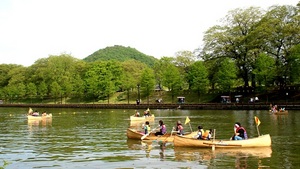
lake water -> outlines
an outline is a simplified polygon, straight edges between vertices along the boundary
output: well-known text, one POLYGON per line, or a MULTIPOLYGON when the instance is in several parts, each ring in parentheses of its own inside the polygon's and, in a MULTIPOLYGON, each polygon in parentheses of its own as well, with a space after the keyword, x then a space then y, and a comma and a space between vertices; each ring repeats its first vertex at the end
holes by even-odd
POLYGON ((272 147, 268 148, 248 149, 236 149, 226 150, 217 148, 214 152, 210 149, 180 148, 174 147, 172 143, 162 144, 156 141, 145 142, 127 139, 126 130, 130 125, 129 116, 133 114, 135 110, 105 109, 44 109, 39 111, 47 111, 53 114, 52 120, 40 121, 28 121, 26 115, 28 110, 24 108, 0 108, 0 168, 6 163, 5 169, 28 168, 61 168, 65 169, 84 168, 116 168, 120 169, 137 168, 178 168, 182 169, 203 168, 300 168, 299 158, 300 144, 299 140, 300 122, 300 111, 289 111, 289 115, 270 115, 268 111, 200 110, 150 110, 156 117, 151 127, 157 126, 159 120, 163 120, 167 126, 170 132, 178 119, 184 123, 187 116, 191 119, 190 124, 184 125, 185 131, 196 130, 200 124, 206 129, 216 129, 216 138, 229 139, 233 133, 233 124, 238 121, 245 127, 250 138, 258 135, 254 119, 254 115, 258 117, 261 122, 259 129, 260 134, 270 134, 272 139, 272 147))

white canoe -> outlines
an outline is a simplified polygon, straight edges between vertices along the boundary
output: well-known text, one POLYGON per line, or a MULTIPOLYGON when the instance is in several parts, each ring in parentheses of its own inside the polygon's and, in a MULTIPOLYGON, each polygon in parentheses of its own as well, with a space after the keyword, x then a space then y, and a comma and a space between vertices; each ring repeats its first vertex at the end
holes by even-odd
POLYGON ((45 119, 52 118, 52 114, 50 112, 50 114, 39 116, 37 116, 27 115, 28 120, 40 120, 45 119))
POLYGON ((142 116, 138 117, 134 116, 135 115, 130 116, 130 120, 133 121, 154 121, 155 119, 155 115, 153 114, 150 116, 142 116))

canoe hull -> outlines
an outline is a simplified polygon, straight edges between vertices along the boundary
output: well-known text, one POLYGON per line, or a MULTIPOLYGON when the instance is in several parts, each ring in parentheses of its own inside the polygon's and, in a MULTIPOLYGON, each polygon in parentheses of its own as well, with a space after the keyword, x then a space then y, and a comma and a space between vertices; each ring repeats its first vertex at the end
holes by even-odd
POLYGON ((247 148, 256 147, 267 147, 271 146, 271 138, 269 134, 265 135, 263 135, 258 137, 252 138, 250 138, 246 140, 226 140, 228 141, 220 140, 214 140, 216 141, 208 140, 200 140, 193 138, 187 138, 183 136, 175 136, 174 141, 174 146, 177 147, 205 147, 211 147, 230 148, 234 148, 249 147, 247 148))
MULTIPOLYGON (((148 136, 143 139, 144 141, 151 140, 155 140, 167 142, 173 142, 174 140, 175 135, 177 135, 176 133, 170 134, 172 133, 166 133, 165 135, 161 136, 155 136, 155 134, 154 133, 150 133, 149 136, 148 136)), ((136 139, 141 140, 142 136, 144 136, 144 133, 131 128, 128 128, 127 131, 127 138, 132 139, 136 139)), ((197 132, 193 132, 193 133, 186 134, 185 137, 189 138, 192 137, 197 134, 197 132)))

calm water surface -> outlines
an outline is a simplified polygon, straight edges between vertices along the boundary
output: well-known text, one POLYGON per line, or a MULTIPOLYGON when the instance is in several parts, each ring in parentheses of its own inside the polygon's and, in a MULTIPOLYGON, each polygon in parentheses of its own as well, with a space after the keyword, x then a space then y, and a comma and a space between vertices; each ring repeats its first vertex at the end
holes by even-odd
MULTIPOLYGON (((272 139, 272 148, 246 149, 233 149, 229 150, 217 149, 214 151, 207 149, 175 148, 171 143, 163 144, 157 141, 145 142, 127 139, 126 130, 130 125, 129 116, 133 114, 135 110, 124 110, 116 109, 112 110, 86 109, 47 109, 39 110, 40 112, 45 110, 53 114, 52 120, 40 121, 28 121, 26 116, 27 108, 0 108, 0 169, 4 162, 9 162, 5 169, 28 168, 106 168, 176 168, 187 169, 196 168, 300 168, 299 157, 300 146, 299 142, 300 120, 300 111, 289 111, 289 115, 280 115, 282 116, 271 115, 266 111, 249 111, 193 110, 151 110, 156 116, 155 122, 151 123, 152 127, 157 125, 160 119, 164 121, 168 127, 168 131, 171 131, 177 120, 185 121, 186 116, 190 117, 192 130, 195 130, 200 123, 206 129, 216 129, 216 137, 224 139, 230 139, 233 131, 233 125, 237 120, 246 128, 249 136, 257 136, 257 132, 254 120, 254 115, 260 119, 261 123, 259 127, 260 134, 270 134, 272 139)), ((184 125, 186 132, 191 130, 189 125, 184 125)))

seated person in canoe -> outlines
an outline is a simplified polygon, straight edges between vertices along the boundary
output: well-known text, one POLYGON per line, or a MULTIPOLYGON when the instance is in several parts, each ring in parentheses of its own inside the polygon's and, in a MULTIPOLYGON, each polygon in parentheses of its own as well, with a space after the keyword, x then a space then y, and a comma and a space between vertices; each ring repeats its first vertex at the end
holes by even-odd
POLYGON ((197 139, 204 140, 210 140, 211 139, 212 129, 204 131, 203 127, 200 125, 198 127, 198 132, 196 136, 197 139))
POLYGON ((175 130, 176 132, 177 130, 177 134, 180 135, 184 135, 184 133, 183 129, 184 129, 182 125, 181 121, 177 121, 176 127, 175 130))
POLYGON ((135 116, 136 117, 140 117, 140 114, 136 109, 134 117, 135 116))
POLYGON ((145 111, 144 112, 144 116, 151 116, 150 109, 149 108, 145 111))
POLYGON ((234 137, 233 135, 232 140, 243 140, 248 139, 247 133, 245 129, 243 128, 239 122, 236 122, 234 126, 234 137))
POLYGON ((149 121, 146 121, 144 125, 144 128, 145 134, 149 134, 147 133, 151 131, 151 130, 150 126, 149 121))
POLYGON ((32 116, 39 116, 39 113, 36 109, 32 114, 32 116))
POLYGON ((155 136, 162 135, 166 134, 167 131, 166 126, 163 122, 162 120, 159 121, 159 125, 158 128, 159 126, 159 131, 155 133, 155 136))

